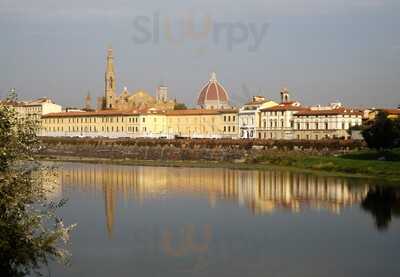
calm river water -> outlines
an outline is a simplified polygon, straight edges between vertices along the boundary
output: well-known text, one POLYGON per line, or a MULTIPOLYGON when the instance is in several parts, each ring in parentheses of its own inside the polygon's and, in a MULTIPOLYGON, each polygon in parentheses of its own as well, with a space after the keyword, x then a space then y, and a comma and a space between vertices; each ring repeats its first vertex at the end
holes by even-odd
POLYGON ((79 224, 72 235, 71 244, 72 259, 69 267, 53 264, 43 273, 55 276, 262 276, 400 276, 400 190, 393 188, 383 188, 375 181, 323 176, 273 169, 266 171, 249 171, 225 169, 144 167, 63 163, 59 165, 60 185, 51 197, 68 199, 67 205, 59 211, 65 222, 79 224))

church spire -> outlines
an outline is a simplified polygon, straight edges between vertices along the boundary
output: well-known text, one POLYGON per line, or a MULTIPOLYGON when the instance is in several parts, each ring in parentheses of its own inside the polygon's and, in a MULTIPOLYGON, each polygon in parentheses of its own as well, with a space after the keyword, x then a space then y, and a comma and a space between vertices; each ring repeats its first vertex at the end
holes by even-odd
POLYGON ((106 72, 110 72, 114 73, 113 56, 113 50, 110 46, 110 48, 108 48, 107 55, 107 61, 106 72))
POLYGON ((105 108, 114 108, 115 103, 116 81, 114 69, 113 56, 113 51, 111 47, 108 49, 106 65, 105 80, 105 108))

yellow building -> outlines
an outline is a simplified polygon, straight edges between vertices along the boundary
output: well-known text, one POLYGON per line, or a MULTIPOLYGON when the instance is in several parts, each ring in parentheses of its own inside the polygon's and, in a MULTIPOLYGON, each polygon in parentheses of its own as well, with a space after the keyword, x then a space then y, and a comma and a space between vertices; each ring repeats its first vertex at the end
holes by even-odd
POLYGON ((165 112, 154 109, 150 109, 145 112, 141 113, 139 117, 140 125, 140 133, 135 136, 138 137, 146 137, 155 138, 166 137, 167 129, 168 129, 166 119, 165 112))
POLYGON ((169 111, 165 113, 167 120, 167 136, 171 137, 175 136, 193 138, 236 138, 238 135, 238 123, 237 110, 229 109, 222 110, 200 109, 190 109, 186 110, 181 110, 169 111))
POLYGON ((371 111, 370 111, 368 115, 368 120, 371 121, 375 120, 375 118, 379 112, 383 111, 384 112, 387 114, 388 118, 393 119, 395 119, 400 118, 400 109, 375 109, 371 111))
POLYGON ((199 109, 168 111, 162 111, 155 109, 149 109, 141 112, 135 111, 104 110, 91 112, 67 112, 46 114, 42 118, 43 123, 42 130, 42 136, 71 137, 108 137, 112 138, 125 137, 173 138, 177 136, 181 137, 196 138, 236 138, 238 135, 238 123, 237 110, 209 110, 199 109))
POLYGON ((131 129, 134 125, 131 121, 138 117, 138 112, 129 112, 109 110, 101 110, 103 111, 87 112, 70 112, 52 113, 42 116, 42 136, 57 136, 55 137, 65 136, 74 137, 72 136, 87 137, 123 137, 128 136, 128 124, 131 129))

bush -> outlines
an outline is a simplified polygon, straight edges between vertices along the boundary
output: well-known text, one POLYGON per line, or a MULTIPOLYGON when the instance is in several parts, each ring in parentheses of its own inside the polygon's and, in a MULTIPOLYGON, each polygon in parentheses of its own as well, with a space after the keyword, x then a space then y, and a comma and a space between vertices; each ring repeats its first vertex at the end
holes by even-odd
POLYGON ((26 118, 20 118, 12 107, 0 103, 0 239, 0 276, 24 276, 39 269, 42 264, 47 264, 49 258, 60 259, 66 261, 69 252, 60 247, 60 242, 66 242, 73 226, 64 227, 63 223, 55 214, 56 209, 63 205, 64 201, 57 203, 48 202, 46 195, 51 189, 52 183, 55 179, 54 172, 41 166, 35 159, 34 153, 38 150, 39 145, 36 135, 37 127, 36 123, 26 118))

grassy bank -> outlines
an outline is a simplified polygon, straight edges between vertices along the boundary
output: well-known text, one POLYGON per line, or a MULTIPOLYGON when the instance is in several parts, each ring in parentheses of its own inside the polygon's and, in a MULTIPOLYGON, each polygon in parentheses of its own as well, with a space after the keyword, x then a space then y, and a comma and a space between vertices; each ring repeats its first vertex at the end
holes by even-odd
POLYGON ((269 164, 273 165, 293 167, 301 169, 324 171, 325 172, 334 172, 346 174, 353 174, 371 177, 400 181, 400 148, 392 151, 383 153, 378 153, 370 150, 353 152, 345 155, 337 156, 322 156, 308 155, 301 153, 294 153, 275 155, 262 156, 253 160, 253 163, 258 164, 269 164))
POLYGON ((337 175, 351 177, 359 177, 378 178, 382 180, 387 180, 391 182, 400 182, 400 149, 389 153, 385 153, 385 160, 379 160, 383 155, 369 151, 355 152, 340 156, 321 156, 309 155, 298 152, 290 152, 283 154, 282 152, 245 161, 229 162, 205 161, 176 161, 117 159, 101 158, 55 156, 51 157, 47 156, 40 157, 44 160, 68 162, 103 163, 125 165, 160 166, 185 167, 225 168, 255 170, 264 170, 272 167, 289 168, 292 170, 304 171, 327 175, 337 175))

